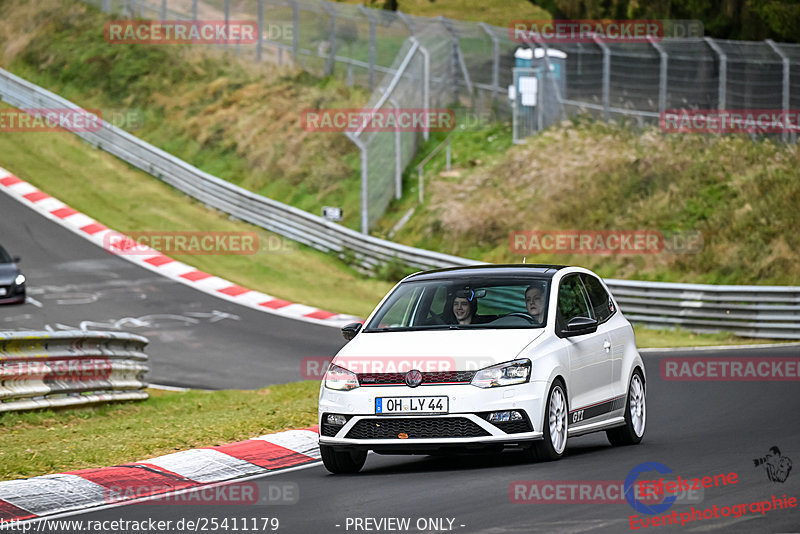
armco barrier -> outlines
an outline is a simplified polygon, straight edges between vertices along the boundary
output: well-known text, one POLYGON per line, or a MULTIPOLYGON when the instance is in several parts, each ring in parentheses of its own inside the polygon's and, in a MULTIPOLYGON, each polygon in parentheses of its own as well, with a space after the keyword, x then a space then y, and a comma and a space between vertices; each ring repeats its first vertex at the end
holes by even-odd
MULTIPOLYGON (((365 235, 301 210, 251 192, 204 172, 112 125, 105 123, 98 132, 74 132, 93 145, 114 155, 216 209, 319 250, 353 258, 363 270, 372 271, 377 266, 393 260, 421 269, 473 265, 481 262, 411 247, 365 235)), ((607 279, 608 284, 628 318, 634 322, 660 327, 680 326, 698 332, 730 331, 740 336, 791 339, 800 339, 800 287, 764 286, 724 286, 630 281, 607 279)), ((75 104, 0 68, 0 99, 22 108, 79 108, 75 104)))
POLYGON ((745 337, 783 339, 800 339, 800 287, 790 286, 750 286, 664 283, 605 279, 626 317, 632 322, 657 327, 681 327, 697 332, 712 332, 726 331, 745 337))
POLYGON ((51 332, 12 331, 0 333, 0 412, 15 411, 51 407, 59 407, 113 401, 146 399, 144 376, 149 369, 144 348, 148 342, 146 338, 133 334, 116 332, 69 331, 51 332))

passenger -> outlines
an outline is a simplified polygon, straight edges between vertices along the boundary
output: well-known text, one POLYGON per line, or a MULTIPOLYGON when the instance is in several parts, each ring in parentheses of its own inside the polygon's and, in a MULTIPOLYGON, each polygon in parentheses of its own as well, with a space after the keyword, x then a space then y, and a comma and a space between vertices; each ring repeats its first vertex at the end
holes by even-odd
POLYGON ((526 289, 525 296, 526 307, 528 312, 538 323, 542 324, 546 307, 545 302, 545 286, 540 284, 532 284, 526 289))

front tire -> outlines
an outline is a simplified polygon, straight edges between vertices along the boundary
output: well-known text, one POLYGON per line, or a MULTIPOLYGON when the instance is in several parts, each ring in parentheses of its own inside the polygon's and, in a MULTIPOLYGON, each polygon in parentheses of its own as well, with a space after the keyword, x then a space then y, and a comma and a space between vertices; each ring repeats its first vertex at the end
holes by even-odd
POLYGON ((330 472, 336 474, 351 474, 359 472, 365 463, 367 454, 367 451, 351 450, 336 450, 331 446, 320 444, 319 447, 324 466, 330 472))
POLYGON ((610 443, 615 446, 632 445, 640 443, 644 435, 646 424, 646 403, 645 398, 646 394, 643 377, 641 371, 637 368, 634 372, 629 385, 625 413, 625 425, 615 428, 606 431, 607 437, 610 443))
POLYGON ((551 387, 548 397, 544 421, 544 439, 533 444, 532 451, 535 458, 541 461, 551 461, 560 459, 563 455, 566 447, 568 432, 568 404, 564 386, 560 379, 555 381, 551 387))

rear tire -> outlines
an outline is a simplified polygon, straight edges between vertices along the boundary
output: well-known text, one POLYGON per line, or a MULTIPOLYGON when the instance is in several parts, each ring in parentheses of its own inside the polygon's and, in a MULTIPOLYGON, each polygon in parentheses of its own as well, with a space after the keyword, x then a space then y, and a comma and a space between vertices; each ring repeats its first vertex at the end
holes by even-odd
POLYGON ((644 435, 646 426, 646 402, 645 398, 646 394, 643 377, 641 371, 637 368, 634 372, 629 385, 628 389, 625 413, 625 425, 615 428, 606 431, 607 437, 610 443, 615 446, 633 445, 640 443, 644 435))
POLYGON ((563 455, 566 448, 568 433, 568 403, 564 385, 558 378, 553 384, 548 395, 545 411, 543 434, 543 440, 534 442, 529 452, 531 459, 542 461, 551 461, 560 459, 563 455))
POLYGON ((324 466, 330 472, 336 474, 351 474, 359 472, 365 463, 367 454, 367 451, 351 450, 336 450, 331 446, 320 444, 319 447, 324 466))

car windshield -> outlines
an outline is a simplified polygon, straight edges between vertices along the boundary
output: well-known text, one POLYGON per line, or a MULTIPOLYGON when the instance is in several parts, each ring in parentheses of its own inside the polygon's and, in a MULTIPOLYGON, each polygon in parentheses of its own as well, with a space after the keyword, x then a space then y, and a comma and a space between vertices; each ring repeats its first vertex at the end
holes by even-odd
POLYGON ((0 244, 0 264, 5 263, 11 263, 12 259, 3 247, 0 244))
POLYGON ((365 332, 443 329, 518 328, 540 328, 546 325, 546 309, 549 298, 550 280, 541 278, 526 277, 510 279, 463 278, 426 281, 411 281, 403 283, 386 299, 365 327, 365 332))

